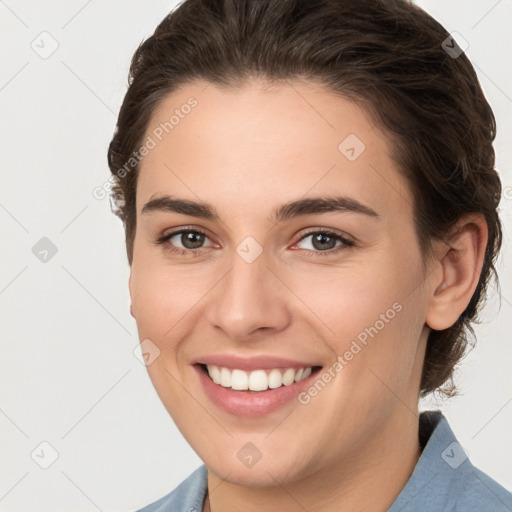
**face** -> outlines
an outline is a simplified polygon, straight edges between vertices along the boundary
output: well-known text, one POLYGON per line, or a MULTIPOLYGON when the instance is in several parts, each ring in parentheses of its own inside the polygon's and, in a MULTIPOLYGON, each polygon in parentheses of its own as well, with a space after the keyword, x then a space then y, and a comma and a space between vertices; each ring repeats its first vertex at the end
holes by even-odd
POLYGON ((153 114, 146 133, 155 143, 141 162, 137 188, 137 224, 130 281, 132 308, 140 336, 152 354, 147 368, 158 395, 186 439, 211 471, 241 485, 260 486, 291 482, 350 461, 353 465, 381 452, 382 442, 415 414, 425 343, 425 314, 427 291, 422 257, 413 225, 412 195, 391 157, 389 142, 359 106, 310 83, 273 85, 254 80, 237 89, 221 89, 205 82, 192 83, 167 97, 153 114), (172 127, 162 128, 176 112, 172 127))

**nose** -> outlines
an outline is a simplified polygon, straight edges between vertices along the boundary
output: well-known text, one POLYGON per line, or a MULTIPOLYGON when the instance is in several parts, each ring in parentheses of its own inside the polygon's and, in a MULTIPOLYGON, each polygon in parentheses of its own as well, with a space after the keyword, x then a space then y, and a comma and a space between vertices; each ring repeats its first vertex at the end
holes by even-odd
POLYGON ((290 301, 286 287, 276 275, 277 272, 269 267, 269 262, 264 253, 250 264, 236 253, 230 261, 231 267, 212 292, 206 314, 210 325, 222 330, 226 336, 233 340, 242 341, 249 341, 281 331, 289 325, 291 318, 289 307, 290 301))

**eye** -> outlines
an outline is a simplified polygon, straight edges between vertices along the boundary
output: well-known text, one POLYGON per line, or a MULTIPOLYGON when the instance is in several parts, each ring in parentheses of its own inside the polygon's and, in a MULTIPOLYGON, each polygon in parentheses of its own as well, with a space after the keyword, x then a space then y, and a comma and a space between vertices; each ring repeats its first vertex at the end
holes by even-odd
MULTIPOLYGON (((161 245, 165 244, 167 250, 181 255, 192 256, 199 252, 199 250, 204 248, 205 240, 210 240, 203 231, 196 229, 180 229, 164 235, 158 238, 155 242, 156 244, 161 245)), ((209 245, 213 246, 214 244, 209 245)))
MULTIPOLYGON (((204 244, 206 240, 210 240, 204 232, 198 229, 193 229, 181 228, 158 238, 154 243, 158 245, 165 245, 166 250, 184 256, 193 257, 200 254, 201 249, 208 247, 213 247, 216 245, 212 243, 206 246, 204 244)), ((303 242, 304 247, 298 247, 315 256, 328 256, 355 245, 355 243, 342 235, 331 231, 321 230, 316 230, 305 234, 300 239, 297 245, 303 242), (303 241, 310 239, 307 243, 303 241)))
POLYGON ((302 249, 306 250, 316 256, 327 256, 355 245, 353 241, 340 234, 334 233, 330 231, 319 230, 315 231, 311 231, 301 237, 299 243, 308 240, 307 243, 304 243, 302 249))

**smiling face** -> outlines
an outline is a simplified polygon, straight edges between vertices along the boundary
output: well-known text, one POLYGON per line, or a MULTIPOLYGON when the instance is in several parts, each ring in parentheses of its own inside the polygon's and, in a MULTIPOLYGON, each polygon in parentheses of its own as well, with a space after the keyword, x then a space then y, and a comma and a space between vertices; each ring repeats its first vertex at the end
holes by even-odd
POLYGON ((427 333, 424 327, 429 288, 413 223, 412 195, 391 158, 387 140, 359 106, 308 83, 273 86, 252 80, 239 89, 221 89, 205 82, 192 83, 167 97, 154 113, 146 132, 158 142, 141 163, 137 189, 137 224, 130 281, 132 308, 141 340, 149 339, 161 352, 147 368, 158 395, 188 442, 214 473, 240 485, 257 486, 287 484, 334 467, 339 474, 386 455, 386 440, 391 447, 401 429, 415 424, 419 385, 427 333), (151 132, 194 96, 198 104, 158 141, 151 132), (228 389, 234 368, 233 387, 250 384, 257 389, 272 387, 265 392, 228 389), (221 384, 214 383, 203 370, 207 362, 213 377, 221 384))

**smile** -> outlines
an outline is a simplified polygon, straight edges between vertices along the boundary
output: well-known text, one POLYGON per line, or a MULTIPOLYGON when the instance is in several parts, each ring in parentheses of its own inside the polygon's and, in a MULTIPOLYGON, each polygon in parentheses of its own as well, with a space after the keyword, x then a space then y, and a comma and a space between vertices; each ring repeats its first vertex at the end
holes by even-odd
POLYGON ((297 370, 293 368, 282 370, 276 368, 272 369, 261 369, 248 372, 240 369, 231 369, 214 365, 205 365, 208 374, 213 382, 227 388, 240 391, 248 390, 253 391, 265 391, 269 389, 275 389, 284 386, 289 386, 310 376, 312 372, 312 367, 301 368, 297 370))
POLYGON ((321 370, 321 366, 279 358, 265 357, 246 359, 230 356, 221 355, 206 357, 192 365, 196 372, 200 386, 208 399, 215 406, 226 413, 240 417, 260 417, 275 412, 289 404, 297 403, 297 397, 311 382, 321 370))

